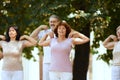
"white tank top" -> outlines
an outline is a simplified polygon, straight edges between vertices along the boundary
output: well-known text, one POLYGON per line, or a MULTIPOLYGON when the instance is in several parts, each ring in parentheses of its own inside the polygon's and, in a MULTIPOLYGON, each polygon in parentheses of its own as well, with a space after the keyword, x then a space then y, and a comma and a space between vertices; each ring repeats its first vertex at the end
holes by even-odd
POLYGON ((116 42, 113 50, 113 65, 119 65, 120 67, 120 41, 118 42, 116 42))

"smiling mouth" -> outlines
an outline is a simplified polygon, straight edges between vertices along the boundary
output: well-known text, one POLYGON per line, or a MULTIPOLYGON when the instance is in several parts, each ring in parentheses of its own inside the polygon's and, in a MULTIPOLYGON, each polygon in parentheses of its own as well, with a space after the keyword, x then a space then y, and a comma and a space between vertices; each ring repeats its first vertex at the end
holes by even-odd
POLYGON ((62 32, 60 32, 60 34, 65 34, 62 32))

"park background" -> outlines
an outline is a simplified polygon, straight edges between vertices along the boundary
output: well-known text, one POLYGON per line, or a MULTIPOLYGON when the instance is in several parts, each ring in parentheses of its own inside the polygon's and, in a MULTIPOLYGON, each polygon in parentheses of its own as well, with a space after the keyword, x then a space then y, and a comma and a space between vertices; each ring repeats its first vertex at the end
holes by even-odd
MULTIPOLYGON (((120 14, 119 16, 120 10, 120 0, 69 0, 0 0, 0 34, 4 34, 6 29, 9 25, 17 25, 20 29, 22 34, 25 34, 30 35, 31 32, 40 25, 44 24, 48 25, 49 16, 53 14, 54 14, 58 15, 61 19, 67 21, 73 29, 78 31, 84 34, 89 37, 91 39, 90 43, 84 44, 86 45, 81 45, 75 46, 74 51, 75 49, 74 69, 74 80, 83 80, 82 77, 81 72, 86 72, 81 70, 87 70, 87 66, 89 68, 87 76, 88 76, 88 79, 93 80, 99 80, 97 79, 104 80, 110 80, 111 69, 112 57, 112 52, 108 50, 107 50, 103 47, 102 42, 108 35, 112 34, 116 34, 115 32, 116 27, 120 25, 120 14)), ((42 52, 42 48, 37 46, 36 48, 33 47, 25 49, 23 55, 23 63, 25 74, 25 80, 28 80, 33 79, 37 80, 41 79, 41 78, 39 73, 41 69, 42 68, 38 66, 41 66, 40 62, 42 59, 43 54, 42 52)), ((2 61, 0 61, 0 66, 2 63, 2 61)))

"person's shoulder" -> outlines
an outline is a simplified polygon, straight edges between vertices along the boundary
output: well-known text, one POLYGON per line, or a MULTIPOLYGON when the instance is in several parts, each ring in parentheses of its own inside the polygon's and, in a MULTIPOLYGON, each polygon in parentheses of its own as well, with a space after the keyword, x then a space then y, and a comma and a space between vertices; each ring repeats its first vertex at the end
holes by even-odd
POLYGON ((71 41, 75 38, 67 38, 67 40, 71 41))
POLYGON ((7 43, 7 41, 1 40, 0 43, 7 43))
POLYGON ((48 30, 42 30, 38 33, 41 34, 45 34, 51 31, 49 30, 51 29, 46 29, 48 30))
POLYGON ((112 43, 116 44, 119 44, 120 46, 120 41, 116 41, 112 43))
POLYGON ((56 37, 54 38, 49 39, 54 42, 55 41, 57 41, 57 38, 56 37))

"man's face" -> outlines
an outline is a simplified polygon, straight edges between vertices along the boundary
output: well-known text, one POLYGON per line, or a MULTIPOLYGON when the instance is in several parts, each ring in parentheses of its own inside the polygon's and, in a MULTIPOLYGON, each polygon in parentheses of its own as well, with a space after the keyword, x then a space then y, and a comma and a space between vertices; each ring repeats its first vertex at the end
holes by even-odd
POLYGON ((49 20, 49 24, 51 29, 54 30, 55 26, 59 23, 59 20, 56 18, 50 18, 49 20))

